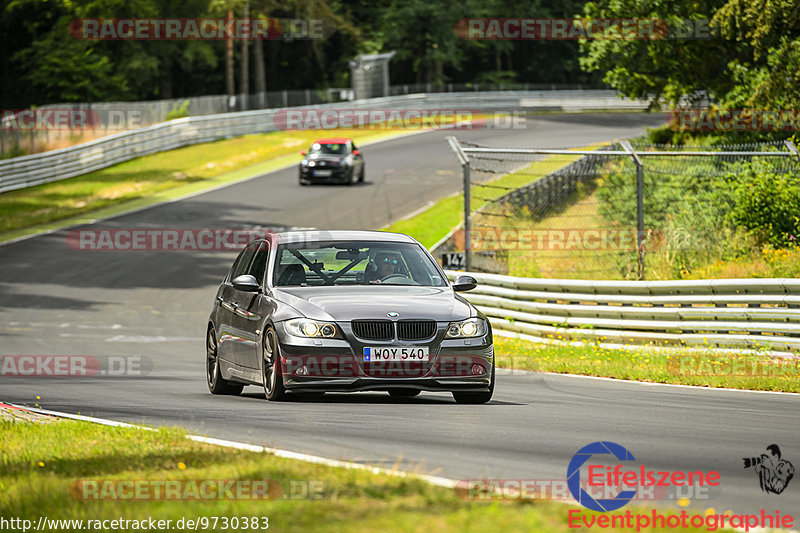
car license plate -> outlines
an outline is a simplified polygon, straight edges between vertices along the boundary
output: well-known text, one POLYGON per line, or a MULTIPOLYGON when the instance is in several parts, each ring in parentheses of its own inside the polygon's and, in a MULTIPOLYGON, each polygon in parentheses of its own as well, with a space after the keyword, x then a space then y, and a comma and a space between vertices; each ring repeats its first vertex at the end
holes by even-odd
POLYGON ((429 361, 429 347, 425 346, 404 347, 394 346, 388 346, 386 347, 364 347, 363 352, 363 357, 365 362, 383 361, 418 361, 425 362, 429 361))
POLYGON ((331 170, 316 170, 318 171, 314 171, 314 175, 318 177, 325 177, 333 175, 331 170))

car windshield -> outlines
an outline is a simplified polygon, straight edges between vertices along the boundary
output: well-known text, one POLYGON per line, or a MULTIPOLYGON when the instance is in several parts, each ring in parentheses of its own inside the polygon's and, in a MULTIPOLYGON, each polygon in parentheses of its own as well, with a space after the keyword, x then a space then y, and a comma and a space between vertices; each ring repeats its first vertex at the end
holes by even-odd
POLYGON ((411 243, 352 241, 311 242, 280 244, 277 249, 273 282, 275 286, 392 285, 446 286, 445 281, 436 265, 418 244, 411 243))
POLYGON ((346 154, 346 144, 342 143, 313 143, 308 153, 311 155, 323 154, 328 155, 342 155, 346 154))

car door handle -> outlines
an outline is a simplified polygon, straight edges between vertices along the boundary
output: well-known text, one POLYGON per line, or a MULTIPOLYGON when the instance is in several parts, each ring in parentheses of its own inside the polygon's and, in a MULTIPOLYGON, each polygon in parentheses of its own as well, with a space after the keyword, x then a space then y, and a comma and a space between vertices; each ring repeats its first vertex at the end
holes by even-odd
POLYGON ((221 303, 223 302, 223 298, 219 296, 218 297, 217 295, 216 300, 221 303))

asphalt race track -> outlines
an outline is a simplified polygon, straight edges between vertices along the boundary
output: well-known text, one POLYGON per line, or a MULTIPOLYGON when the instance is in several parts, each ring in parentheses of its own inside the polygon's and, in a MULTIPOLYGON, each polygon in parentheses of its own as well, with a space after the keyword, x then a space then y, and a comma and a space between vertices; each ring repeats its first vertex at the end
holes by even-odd
MULTIPOLYGON (((0 401, 137 423, 180 425, 209 436, 373 464, 393 465, 399 459, 409 468, 421 466, 426 473, 453 478, 564 479, 572 454, 588 443, 605 439, 625 446, 648 470, 719 471, 723 484, 705 499, 691 498, 694 509, 796 512, 800 507, 800 480, 794 480, 782 495, 763 494, 753 469, 744 470, 741 458, 761 455, 768 444, 779 443, 784 457, 800 467, 800 399, 792 395, 704 390, 532 373, 499 375, 494 400, 486 406, 456 406, 450 395, 426 393, 409 400, 390 399, 385 393, 328 394, 323 401, 265 402, 261 389, 246 387, 242 397, 212 397, 205 386, 204 332, 215 289, 233 259, 234 252, 81 251, 67 247, 65 230, 0 246, 0 355, 53 355, 126 356, 142 364, 142 375, 75 377, 0 377, 0 401)), ((460 168, 444 139, 451 131, 418 134, 364 147, 368 175, 364 185, 299 187, 294 167, 189 198, 93 224, 96 229, 239 228, 287 226, 366 229, 380 227, 461 188, 460 168)), ((530 118, 526 130, 483 130, 457 133, 460 139, 498 146, 566 147, 632 136, 663 122, 663 117, 617 113, 585 115, 552 115, 530 118)))

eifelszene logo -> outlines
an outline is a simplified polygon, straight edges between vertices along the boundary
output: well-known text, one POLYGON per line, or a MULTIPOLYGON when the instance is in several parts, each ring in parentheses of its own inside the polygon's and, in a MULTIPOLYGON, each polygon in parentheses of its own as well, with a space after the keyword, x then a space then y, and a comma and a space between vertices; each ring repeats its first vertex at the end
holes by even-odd
POLYGON ((753 467, 758 476, 761 489, 766 493, 781 494, 788 485, 794 474, 794 466, 788 461, 781 458, 781 452, 778 444, 771 444, 765 448, 770 454, 763 454, 759 457, 743 458, 744 469, 753 467))
POLYGON ((612 467, 598 464, 599 460, 592 460, 594 456, 611 455, 621 462, 632 462, 636 460, 632 453, 619 444, 607 441, 598 441, 583 447, 572 457, 567 470, 567 486, 573 497, 582 505, 591 510, 602 512, 614 511, 622 507, 636 497, 638 488, 658 487, 715 486, 720 485, 720 474, 715 471, 657 471, 649 469, 642 464, 624 471, 623 463, 612 467), (581 469, 584 465, 588 474, 588 487, 593 488, 601 487, 606 489, 613 488, 619 491, 613 498, 595 498, 581 485, 581 469))

